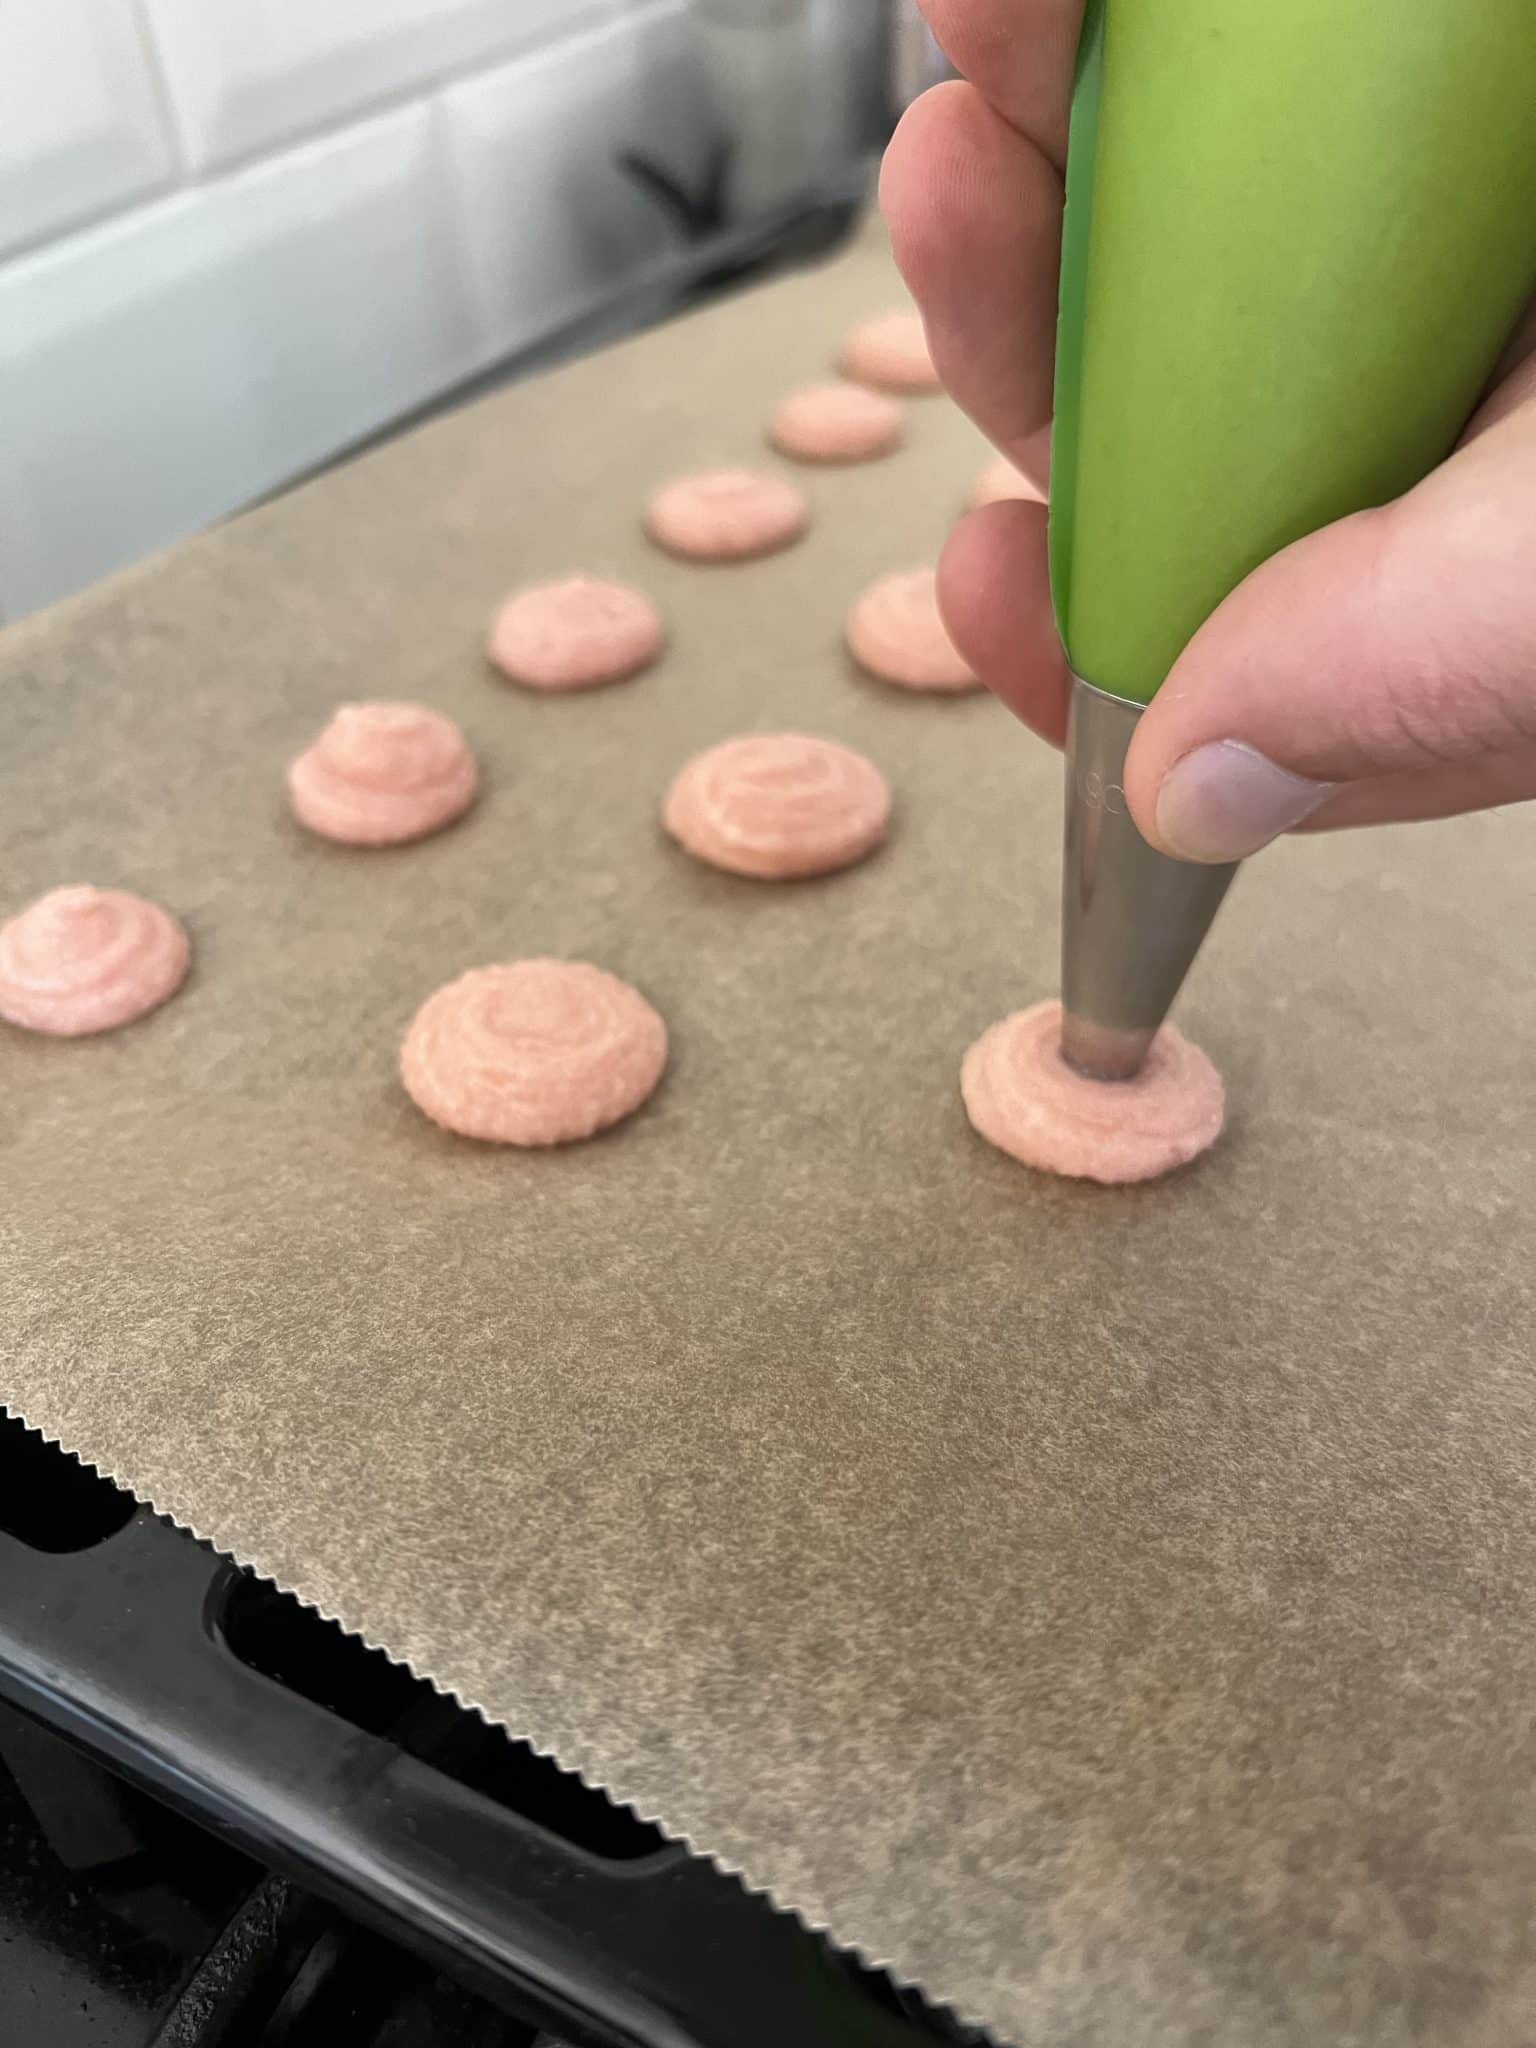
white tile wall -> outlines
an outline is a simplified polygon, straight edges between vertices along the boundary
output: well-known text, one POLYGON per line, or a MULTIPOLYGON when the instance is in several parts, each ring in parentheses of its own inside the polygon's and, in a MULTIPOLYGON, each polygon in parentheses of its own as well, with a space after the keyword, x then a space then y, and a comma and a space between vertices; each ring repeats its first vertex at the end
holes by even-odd
POLYGON ((80 586, 120 563, 191 532, 318 461, 474 369, 484 353, 468 304, 458 250, 439 210, 428 107, 399 110, 203 190, 184 193, 0 271, 0 574, 7 611, 18 614, 80 586))
POLYGON ((615 162, 626 146, 696 194, 722 124, 736 136, 735 198, 749 213, 813 181, 813 132, 839 127, 818 105, 846 83, 834 55, 883 0, 0 0, 0 617, 18 617, 274 489, 636 281, 677 238, 679 229, 615 162))
POLYGON ((617 153, 628 145, 673 164, 698 155, 683 123, 702 120, 700 99, 670 92, 669 83, 691 54, 683 6, 662 4, 635 18, 573 39, 532 59, 519 60, 446 90, 440 102, 451 175, 466 238, 476 310, 484 331, 504 350, 577 316, 626 275, 637 275, 662 254, 672 237, 656 204, 618 165, 617 153))
POLYGON ((611 0, 143 0, 193 165, 204 167, 228 161, 408 91, 570 26, 577 18, 610 11, 611 0))
POLYGON ((169 182, 173 165, 132 0, 0 0, 0 251, 47 236, 88 217, 136 199, 169 182))

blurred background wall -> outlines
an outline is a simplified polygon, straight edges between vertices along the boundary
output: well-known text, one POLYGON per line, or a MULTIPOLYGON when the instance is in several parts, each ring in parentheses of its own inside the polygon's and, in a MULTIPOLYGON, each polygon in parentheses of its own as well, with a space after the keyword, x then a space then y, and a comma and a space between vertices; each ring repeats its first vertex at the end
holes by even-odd
POLYGON ((911 11, 896 0, 0 0, 0 617, 16 618, 219 518, 493 371, 515 365, 605 313, 615 332, 677 304, 710 266, 746 265, 790 224, 862 192, 896 97, 923 82, 911 11))

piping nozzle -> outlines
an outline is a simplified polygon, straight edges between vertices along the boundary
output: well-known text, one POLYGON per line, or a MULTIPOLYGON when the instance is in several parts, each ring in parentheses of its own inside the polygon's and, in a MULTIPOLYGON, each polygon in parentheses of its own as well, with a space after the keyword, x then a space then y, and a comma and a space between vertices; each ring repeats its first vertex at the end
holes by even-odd
POLYGON ((1237 871, 1237 864, 1211 865, 1180 861, 1153 850, 1131 819, 1124 792, 1124 764, 1143 706, 1108 694, 1073 676, 1067 737, 1062 940, 1062 1057, 1090 1079, 1129 1080, 1139 1072, 1237 871))

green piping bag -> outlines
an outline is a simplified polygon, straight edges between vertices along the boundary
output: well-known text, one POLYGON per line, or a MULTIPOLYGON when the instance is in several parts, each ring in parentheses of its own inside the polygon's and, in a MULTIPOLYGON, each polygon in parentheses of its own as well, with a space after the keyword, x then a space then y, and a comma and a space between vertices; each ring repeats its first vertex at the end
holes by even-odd
POLYGON ((1088 0, 1068 156, 1052 467, 1051 570, 1057 621, 1075 675, 1069 754, 1063 937, 1064 1053, 1085 1072, 1118 1079, 1137 1071, 1225 893, 1233 869, 1191 867, 1153 853, 1127 817, 1119 778, 1136 719, 1202 621, 1253 568, 1304 533, 1406 491, 1452 450, 1536 284, 1536 0, 1088 0))

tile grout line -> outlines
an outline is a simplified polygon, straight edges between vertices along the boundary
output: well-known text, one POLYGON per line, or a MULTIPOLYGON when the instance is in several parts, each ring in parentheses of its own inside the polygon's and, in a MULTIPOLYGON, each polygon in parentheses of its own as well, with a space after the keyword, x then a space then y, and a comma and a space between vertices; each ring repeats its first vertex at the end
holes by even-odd
POLYGON ((165 141, 172 160, 173 182, 184 186, 195 181, 191 161, 191 152, 182 126, 157 36, 143 0, 127 0, 134 34, 150 83, 165 141))
POLYGON ((468 63, 353 107, 340 119, 319 122, 201 168, 192 163, 153 42, 153 32, 141 11, 143 0, 129 0, 151 75, 155 99, 175 165, 173 176, 165 182, 70 219, 64 227, 29 236, 0 251, 0 280, 11 266, 37 257, 137 213, 147 213, 179 197, 211 191, 239 177, 365 127, 416 105, 431 110, 448 90, 516 62, 533 60, 604 28, 643 22, 677 8, 678 0, 635 0, 622 12, 615 12, 615 0, 590 0, 573 19, 562 23, 554 35, 499 54, 494 60, 468 63))
POLYGON ((190 161, 153 31, 144 10, 143 0, 128 0, 131 33, 145 72, 159 137, 170 161, 166 172, 120 198, 110 199, 22 237, 0 249, 0 277, 12 265, 138 211, 146 211, 177 195, 192 182, 190 161))
POLYGON ((0 254, 0 281, 4 280, 9 270, 37 258, 55 248, 62 248, 133 214, 147 214, 186 195, 191 188, 183 184, 169 182, 138 190, 127 196, 69 218, 66 222, 30 235, 7 246, 0 254))
POLYGON ((616 24, 627 17, 615 13, 615 0, 576 0, 575 14, 521 42, 514 40, 493 53, 432 70, 356 103, 339 115, 322 116, 265 142, 256 142, 202 166, 194 164, 188 149, 188 182, 210 185, 306 147, 413 104, 425 104, 451 88, 507 66, 543 55, 607 23, 616 24))

